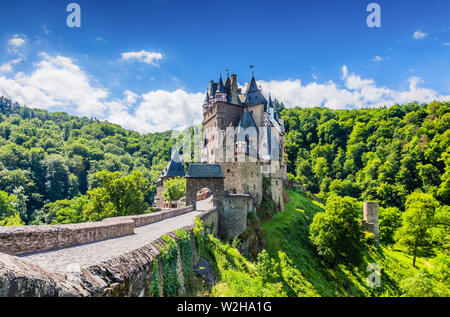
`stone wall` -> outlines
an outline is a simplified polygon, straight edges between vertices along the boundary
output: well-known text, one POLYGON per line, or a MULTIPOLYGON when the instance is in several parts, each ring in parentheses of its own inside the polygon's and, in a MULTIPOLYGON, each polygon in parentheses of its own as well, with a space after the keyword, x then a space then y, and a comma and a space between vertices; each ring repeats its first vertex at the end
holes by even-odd
MULTIPOLYGON (((163 282, 160 245, 164 247, 165 243, 161 238, 141 248, 103 262, 99 264, 82 269, 78 275, 65 275, 47 271, 24 259, 0 253, 0 296, 17 297, 36 297, 53 296, 66 297, 70 296, 83 297, 99 296, 103 297, 152 296, 152 284, 154 280, 153 271, 153 263, 157 260, 160 295, 163 296, 163 282)), ((206 226, 218 227, 218 212, 213 209, 200 216, 206 226)), ((177 271, 180 284, 184 283, 183 271, 181 262, 179 240, 174 231, 167 235, 176 240, 178 245, 177 271)), ((191 242, 192 252, 191 264, 195 265, 200 260, 195 244, 191 242)), ((194 241, 192 230, 193 226, 181 228, 190 233, 192 242, 194 241)), ((179 296, 183 295, 185 290, 182 286, 179 290, 179 296)))
POLYGON ((192 211, 194 207, 190 206, 184 208, 158 212, 149 214, 111 218, 107 218, 100 222, 60 225, 36 226, 4 227, 0 227, 0 252, 11 255, 17 255, 37 252, 83 244, 133 234, 135 227, 141 226, 186 213, 192 211))
POLYGON ((213 201, 214 207, 218 209, 219 214, 223 209, 224 182, 223 178, 198 178, 186 177, 186 204, 190 206, 192 205, 196 210, 196 201, 197 193, 200 189, 204 188, 208 188, 211 192, 213 196, 213 201))
MULTIPOLYGON (((247 161, 245 162, 225 162, 221 164, 225 177, 225 190, 238 193, 249 193, 253 196, 256 205, 260 205, 262 198, 262 181, 261 166, 259 160, 256 163, 247 161)), ((248 155, 245 159, 248 160, 248 155)))
POLYGON ((224 210, 220 218, 220 227, 221 229, 220 236, 225 239, 233 239, 237 237, 243 233, 247 228, 246 224, 247 222, 247 216, 248 212, 254 210, 254 204, 252 196, 248 194, 226 194, 224 198, 224 210))

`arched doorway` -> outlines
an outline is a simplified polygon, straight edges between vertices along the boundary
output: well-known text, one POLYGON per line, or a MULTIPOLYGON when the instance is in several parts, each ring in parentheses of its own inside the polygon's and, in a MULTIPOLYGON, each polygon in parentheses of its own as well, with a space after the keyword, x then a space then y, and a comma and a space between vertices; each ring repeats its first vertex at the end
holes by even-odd
POLYGON ((209 194, 211 198, 212 208, 216 208, 220 215, 223 210, 224 180, 224 175, 220 164, 191 164, 191 165, 186 176, 186 205, 190 205, 194 206, 194 209, 205 208, 203 203, 197 204, 197 194, 206 188, 209 190, 209 194))

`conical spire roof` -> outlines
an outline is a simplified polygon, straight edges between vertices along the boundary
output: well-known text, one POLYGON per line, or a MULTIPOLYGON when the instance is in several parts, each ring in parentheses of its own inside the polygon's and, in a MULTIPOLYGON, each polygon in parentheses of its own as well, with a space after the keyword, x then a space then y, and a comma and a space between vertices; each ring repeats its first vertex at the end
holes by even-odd
POLYGON ((255 105, 262 104, 267 105, 267 101, 266 100, 260 91, 258 86, 257 85, 256 80, 254 76, 252 76, 251 80, 247 88, 246 98, 245 103, 249 105, 255 105))
POLYGON ((217 91, 215 92, 220 92, 225 93, 225 90, 221 74, 220 77, 218 84, 217 91))
POLYGON ((269 98, 268 105, 269 108, 273 108, 274 107, 273 104, 271 96, 271 94, 269 94, 269 98))
POLYGON ((172 154, 172 155, 171 159, 168 164, 165 168, 160 176, 160 178, 173 177, 183 177, 185 176, 185 172, 183 164, 181 161, 181 158, 179 154, 178 150, 175 149, 172 154))
POLYGON ((257 85, 256 80, 254 76, 252 76, 250 83, 247 88, 247 93, 258 92, 259 92, 259 89, 257 85))

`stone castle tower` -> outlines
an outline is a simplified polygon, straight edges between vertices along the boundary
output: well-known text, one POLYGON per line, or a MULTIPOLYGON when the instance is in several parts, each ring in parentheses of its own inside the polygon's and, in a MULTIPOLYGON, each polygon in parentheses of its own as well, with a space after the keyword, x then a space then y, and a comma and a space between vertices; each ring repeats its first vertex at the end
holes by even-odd
POLYGON ((272 198, 280 210, 284 210, 283 197, 283 184, 286 178, 285 144, 284 139, 284 123, 270 96, 268 100, 264 97, 253 75, 245 92, 238 86, 237 75, 233 74, 224 81, 221 75, 218 82, 210 81, 203 107, 203 140, 202 163, 215 164, 221 164, 225 178, 225 191, 231 194, 250 194, 256 206, 261 204, 264 178, 269 182, 272 198))
POLYGON ((363 205, 363 219, 361 222, 363 229, 375 235, 375 246, 378 247, 379 245, 379 227, 378 210, 378 206, 376 202, 364 202, 363 205))

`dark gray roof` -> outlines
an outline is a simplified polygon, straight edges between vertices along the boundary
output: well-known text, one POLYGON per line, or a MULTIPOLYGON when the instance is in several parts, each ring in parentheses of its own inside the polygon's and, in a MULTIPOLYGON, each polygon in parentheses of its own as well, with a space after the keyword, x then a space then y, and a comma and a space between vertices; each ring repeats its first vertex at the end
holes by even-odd
POLYGON ((209 95, 209 91, 207 90, 206 92, 205 103, 209 103, 210 98, 209 95))
POLYGON ((238 125, 239 128, 238 133, 239 133, 240 128, 246 129, 252 127, 256 129, 257 133, 259 131, 257 126, 253 118, 253 117, 248 110, 249 109, 245 109, 242 116, 240 121, 238 125))
POLYGON ((269 95, 268 107, 270 108, 273 108, 274 107, 273 104, 272 99, 270 94, 269 95))
POLYGON ((248 86, 246 95, 246 99, 245 103, 249 105, 253 105, 264 104, 266 108, 267 104, 267 100, 264 97, 260 91, 258 87, 254 76, 252 76, 251 80, 248 86))
POLYGON ((228 75, 227 77, 224 84, 225 88, 225 89, 229 91, 231 87, 231 81, 228 75))
POLYGON ((170 161, 166 167, 165 167, 160 176, 160 178, 173 177, 183 177, 185 176, 185 172, 184 167, 181 161, 181 159, 177 150, 174 150, 173 154, 172 152, 172 157, 170 161))
POLYGON ((223 82, 221 74, 220 77, 218 84, 216 93, 217 92, 220 92, 225 93, 225 88, 223 82))
POLYGON ((186 177, 191 178, 224 178, 224 174, 222 168, 220 164, 191 164, 188 170, 186 177))

